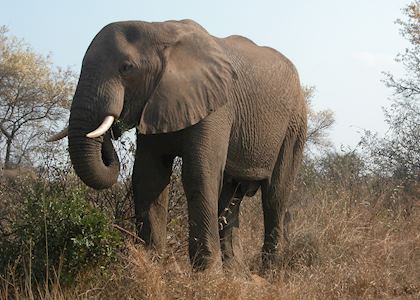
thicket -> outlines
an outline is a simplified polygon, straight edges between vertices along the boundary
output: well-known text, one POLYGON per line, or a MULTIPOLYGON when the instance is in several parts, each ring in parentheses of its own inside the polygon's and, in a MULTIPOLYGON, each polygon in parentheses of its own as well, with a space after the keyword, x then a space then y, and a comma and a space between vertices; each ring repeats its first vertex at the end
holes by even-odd
POLYGON ((113 228, 110 217, 90 204, 86 200, 87 189, 80 186, 66 187, 53 182, 46 182, 41 179, 20 179, 13 182, 1 183, 2 193, 0 209, 2 213, 0 221, 0 273, 5 281, 11 273, 17 279, 25 278, 38 283, 60 280, 61 284, 68 284, 73 282, 80 272, 95 268, 102 271, 116 258, 116 252, 121 241, 119 233, 113 228))

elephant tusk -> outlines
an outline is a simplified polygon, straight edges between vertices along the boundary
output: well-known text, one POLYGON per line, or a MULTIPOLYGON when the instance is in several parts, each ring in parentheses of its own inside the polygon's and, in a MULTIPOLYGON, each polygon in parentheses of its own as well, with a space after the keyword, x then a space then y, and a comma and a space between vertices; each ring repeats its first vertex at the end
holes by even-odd
POLYGON ((67 135, 68 137, 68 127, 65 128, 61 131, 60 132, 55 134, 47 139, 46 141, 49 142, 54 142, 62 139, 66 137, 67 135))
POLYGON ((114 121, 115 118, 112 116, 106 116, 104 120, 100 126, 95 130, 87 134, 86 137, 91 138, 95 138, 100 136, 107 132, 112 125, 114 121))

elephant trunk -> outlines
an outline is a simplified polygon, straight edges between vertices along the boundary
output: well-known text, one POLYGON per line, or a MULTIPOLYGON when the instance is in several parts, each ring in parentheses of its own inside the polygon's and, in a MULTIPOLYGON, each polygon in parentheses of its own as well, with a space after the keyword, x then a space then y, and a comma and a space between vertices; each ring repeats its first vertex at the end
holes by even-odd
POLYGON ((92 138, 87 137, 86 134, 96 129, 103 120, 105 116, 110 115, 118 117, 122 109, 123 97, 121 94, 121 89, 110 88, 110 85, 98 84, 93 85, 91 83, 87 86, 86 82, 92 82, 85 79, 81 75, 72 104, 70 113, 68 137, 70 158, 76 173, 85 184, 95 189, 104 189, 109 187, 116 183, 118 178, 120 167, 119 159, 112 144, 109 131, 103 135, 98 137, 92 138))
POLYGON ((109 133, 99 138, 93 139, 75 134, 70 128, 69 135, 69 147, 70 157, 74 168, 77 174, 85 184, 95 189, 104 189, 110 187, 117 181, 120 167, 119 160, 111 141, 109 133))

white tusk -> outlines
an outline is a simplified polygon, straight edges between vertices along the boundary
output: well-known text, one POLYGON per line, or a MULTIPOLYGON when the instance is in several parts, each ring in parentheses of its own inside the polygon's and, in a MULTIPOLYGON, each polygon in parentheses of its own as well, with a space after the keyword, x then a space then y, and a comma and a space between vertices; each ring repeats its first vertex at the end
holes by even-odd
POLYGON ((68 127, 65 128, 61 131, 60 132, 55 134, 47 139, 46 141, 49 142, 54 142, 62 139, 66 137, 67 135, 68 137, 68 127))
POLYGON ((114 121, 114 117, 112 116, 106 116, 104 120, 100 126, 95 130, 87 134, 86 137, 93 138, 99 137, 100 136, 107 132, 108 130, 112 125, 114 121))

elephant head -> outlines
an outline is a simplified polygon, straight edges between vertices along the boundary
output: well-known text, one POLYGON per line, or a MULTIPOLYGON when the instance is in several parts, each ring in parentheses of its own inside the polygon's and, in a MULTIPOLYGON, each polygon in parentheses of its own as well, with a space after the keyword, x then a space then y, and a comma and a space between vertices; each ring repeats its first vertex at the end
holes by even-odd
POLYGON ((93 40, 84 56, 81 73, 72 103, 68 131, 70 157, 77 175, 88 185, 96 189, 101 189, 109 187, 116 182, 119 174, 119 161, 111 141, 112 125, 115 119, 127 129, 137 127, 139 134, 151 134, 166 133, 181 130, 197 123, 219 107, 225 104, 234 73, 231 64, 216 40, 195 22, 187 20, 158 23, 136 22, 121 22, 109 24, 100 31, 93 40))

